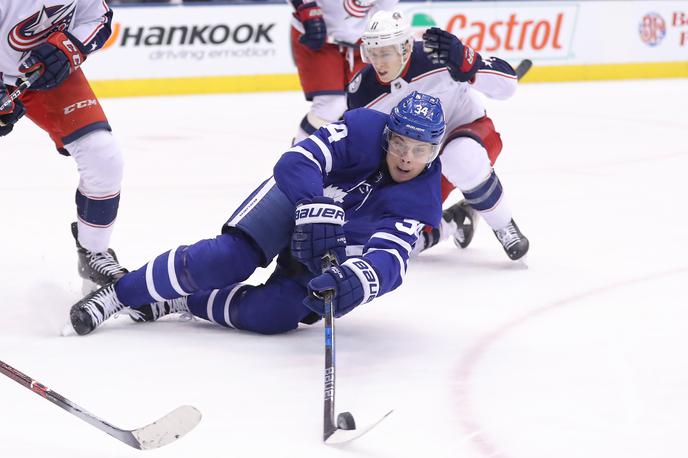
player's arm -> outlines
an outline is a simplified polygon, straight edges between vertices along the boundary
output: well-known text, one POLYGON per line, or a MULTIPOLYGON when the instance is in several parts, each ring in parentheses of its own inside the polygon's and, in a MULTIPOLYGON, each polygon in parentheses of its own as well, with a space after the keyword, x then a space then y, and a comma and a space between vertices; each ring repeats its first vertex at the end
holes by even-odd
POLYGON ((324 180, 334 168, 346 166, 349 161, 346 146, 346 138, 348 134, 347 125, 342 121, 323 126, 310 136, 295 145, 282 155, 273 170, 276 182, 279 187, 294 204, 304 199, 323 195, 323 186, 324 180))
POLYGON ((301 26, 299 29, 302 33, 299 42, 307 46, 314 51, 320 50, 326 42, 327 38, 327 32, 322 10, 316 1, 310 0, 289 0, 294 9, 293 16, 301 26))
POLYGON ((346 239, 343 229, 345 218, 344 210, 332 198, 323 196, 324 180, 334 167, 341 166, 346 163, 346 149, 345 140, 348 130, 344 121, 324 126, 283 154, 273 170, 276 184, 295 206, 295 225, 290 246, 291 254, 317 276, 321 273, 321 257, 329 251, 333 251, 337 259, 342 262, 345 258, 346 239))
POLYGON ((75 13, 75 25, 71 31, 58 31, 51 34, 45 42, 32 49, 19 67, 20 72, 27 74, 34 72, 39 72, 40 76, 32 85, 32 89, 39 90, 51 89, 60 85, 68 76, 79 68, 89 54, 103 46, 109 37, 111 32, 110 26, 112 18, 112 12, 104 2, 93 0, 80 2, 75 13))
POLYGON ((304 301, 305 305, 321 315, 324 313, 324 302, 317 293, 327 290, 335 290, 334 300, 335 316, 339 317, 349 312, 358 305, 369 302, 375 298, 395 289, 403 282, 412 246, 416 243, 422 224, 416 220, 387 217, 382 220, 377 230, 365 245, 362 256, 349 258, 339 266, 334 267, 309 282, 309 294, 304 301))
POLYGON ((491 57, 482 59, 478 70, 472 83, 472 87, 491 98, 501 100, 508 99, 515 93, 518 83, 517 74, 511 65, 507 62, 501 59, 494 57, 491 57))
POLYGON ((516 73, 507 62, 493 57, 484 58, 477 52, 454 35, 439 28, 434 27, 427 30, 423 35, 424 47, 432 63, 445 65, 454 81, 470 83, 474 88, 491 98, 504 99, 511 97, 517 88, 517 80, 516 73))
POLYGON ((75 43, 84 55, 90 54, 102 48, 111 35, 111 29, 113 13, 111 9, 101 0, 91 0, 87 1, 81 1, 77 12, 76 23, 70 33, 75 43))

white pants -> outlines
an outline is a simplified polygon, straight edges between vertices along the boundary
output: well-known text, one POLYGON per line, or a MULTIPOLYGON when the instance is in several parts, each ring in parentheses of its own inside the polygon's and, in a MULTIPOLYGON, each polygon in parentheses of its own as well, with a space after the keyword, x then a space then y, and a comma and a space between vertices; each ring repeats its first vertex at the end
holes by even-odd
MULTIPOLYGON (((468 137, 459 137, 449 142, 445 147, 441 155, 442 171, 445 177, 460 190, 466 192, 477 188, 487 180, 493 172, 487 151, 476 141, 468 137)), ((512 219, 512 212, 503 194, 492 208, 478 211, 483 218, 493 230, 504 228, 512 219)))
MULTIPOLYGON (((98 201, 110 207, 116 214, 123 173, 123 156, 111 132, 104 130, 96 130, 64 146, 76 162, 80 178, 78 187, 78 191, 89 200, 98 201)), ((114 215, 111 222, 104 225, 95 225, 78 218, 78 235, 79 243, 89 251, 102 252, 108 249, 114 221, 114 215)))
MULTIPOLYGON (((343 114, 347 110, 346 95, 319 95, 313 97, 313 101, 310 110, 306 116, 306 120, 312 128, 316 129, 326 124, 337 121, 343 114)), ((294 143, 297 143, 311 135, 300 126, 294 139, 294 143)))

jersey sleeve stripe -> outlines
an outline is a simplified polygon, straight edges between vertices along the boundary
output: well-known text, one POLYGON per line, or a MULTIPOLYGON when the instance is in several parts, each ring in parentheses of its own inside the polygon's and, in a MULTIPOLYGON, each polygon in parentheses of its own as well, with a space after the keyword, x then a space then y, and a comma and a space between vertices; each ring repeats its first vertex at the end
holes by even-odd
POLYGON ((91 33, 81 42, 84 49, 88 54, 102 48, 108 39, 109 39, 112 32, 111 25, 113 13, 106 5, 104 5, 105 11, 99 23, 91 33))
POLYGON ((421 74, 411 79, 411 82, 414 82, 429 76, 446 71, 447 71, 447 67, 442 67, 444 68, 435 69, 431 71, 421 74))
POLYGON ((363 255, 363 251, 364 245, 347 245, 345 248, 346 256, 348 257, 359 256, 363 255))
POLYGON ((515 75, 510 74, 502 72, 491 70, 478 70, 478 73, 485 74, 489 74, 497 76, 499 76, 511 79, 517 79, 517 76, 515 75))
POLYGON ((84 40, 84 44, 86 44, 92 40, 95 35, 104 27, 103 24, 99 24, 93 32, 84 40))
POLYGON ((292 152, 299 153, 303 155, 317 165, 317 166, 321 173, 322 173, 322 168, 320 164, 315 158, 311 152, 300 146, 296 146, 286 151, 288 152, 292 152))
POLYGON ((387 233, 383 232, 375 232, 370 238, 377 238, 387 240, 392 242, 400 246, 405 249, 407 253, 410 253, 412 249, 411 245, 402 239, 392 234, 387 233))
POLYGON ((369 103, 364 107, 369 108, 376 104, 389 95, 391 94, 389 93, 384 93, 369 103))
POLYGON ((319 147, 324 157, 325 161, 325 174, 329 174, 332 169, 332 154, 330 150, 317 135, 311 135, 309 138, 319 147))
POLYGON ((366 251, 366 254, 371 253, 377 251, 381 251, 386 252, 394 256, 399 264, 400 268, 400 278, 403 279, 406 273, 406 264, 401 256, 397 251, 392 249, 375 248, 371 248, 366 251))

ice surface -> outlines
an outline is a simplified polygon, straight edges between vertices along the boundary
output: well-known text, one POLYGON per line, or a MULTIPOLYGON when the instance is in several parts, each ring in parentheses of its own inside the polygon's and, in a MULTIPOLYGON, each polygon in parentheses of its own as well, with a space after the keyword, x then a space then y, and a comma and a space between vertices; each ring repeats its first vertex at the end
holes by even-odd
MULTIPOLYGON (((200 426, 178 442, 145 455, 153 457, 366 457, 651 458, 688 455, 684 433, 688 418, 688 315, 685 285, 688 278, 688 219, 686 205, 688 79, 671 80, 525 85, 507 102, 488 101, 488 109, 506 145, 496 165, 516 220, 532 244, 526 266, 510 261, 483 221, 470 248, 462 251, 447 242, 414 261, 403 287, 337 321, 337 411, 351 411, 361 425, 394 408, 394 413, 370 434, 342 449, 322 445, 323 335, 319 324, 283 336, 266 337, 222 329, 209 323, 169 321, 137 326, 127 316, 112 320, 88 337, 60 337, 69 307, 81 296, 70 224, 74 217, 73 197, 78 178, 73 161, 56 153, 49 139, 26 119, 0 143, 0 285, 0 358, 115 425, 128 429, 143 426, 182 404, 192 404, 204 413, 200 426)), ((127 158, 120 212, 112 244, 123 263, 134 269, 167 248, 215 235, 234 208, 271 169, 272 164, 287 147, 307 106, 300 93, 286 93, 101 100, 127 158)), ((4 377, 0 379, 0 457, 132 457, 140 455, 4 377)))

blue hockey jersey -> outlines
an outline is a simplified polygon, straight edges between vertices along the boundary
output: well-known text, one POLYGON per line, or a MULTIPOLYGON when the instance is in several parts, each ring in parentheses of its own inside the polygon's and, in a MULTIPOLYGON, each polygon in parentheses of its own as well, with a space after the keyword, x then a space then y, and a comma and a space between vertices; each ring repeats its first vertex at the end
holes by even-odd
POLYGON ((425 171, 415 178, 403 183, 395 183, 387 173, 383 143, 383 132, 388 116, 376 111, 364 108, 346 112, 342 121, 321 127, 311 136, 294 146, 281 157, 274 169, 274 178, 277 185, 293 204, 303 199, 321 195, 331 197, 342 206, 346 214, 346 221, 343 227, 347 238, 347 255, 361 257, 371 264, 378 275, 380 286, 378 296, 394 289, 402 283, 406 271, 410 253, 423 225, 438 226, 442 212, 440 187, 441 169, 439 161, 435 160, 425 171))

